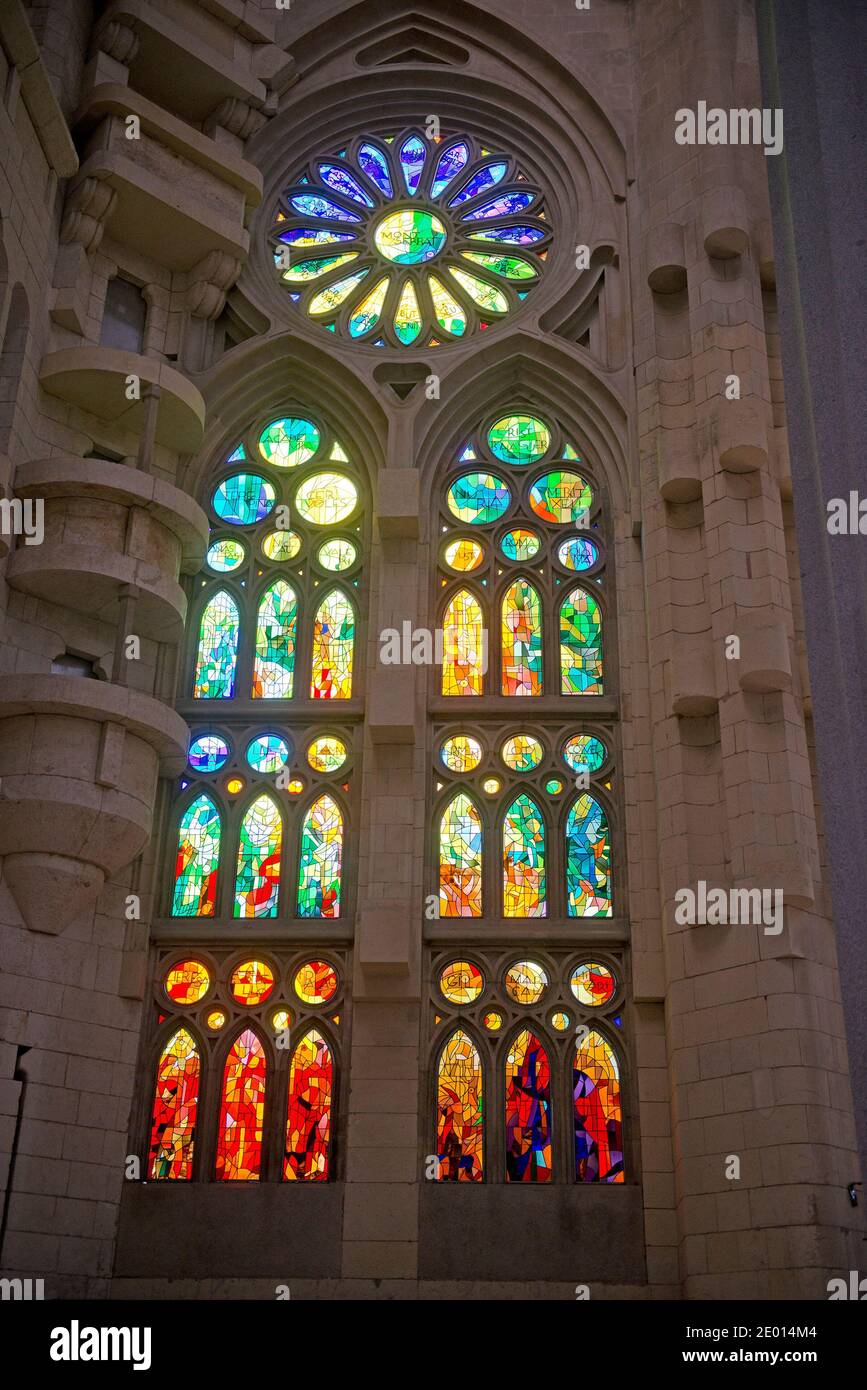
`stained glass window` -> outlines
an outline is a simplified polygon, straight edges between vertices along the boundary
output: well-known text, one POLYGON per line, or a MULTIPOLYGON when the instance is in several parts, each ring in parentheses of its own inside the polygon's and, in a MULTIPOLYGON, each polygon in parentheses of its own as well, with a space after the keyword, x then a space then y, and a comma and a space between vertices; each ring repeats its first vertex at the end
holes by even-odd
POLYGON ((247 1027, 235 1041, 227 1057, 223 1074, 221 1110, 218 1134, 215 1174, 218 1180, 258 1180, 261 1175, 264 1109, 267 1067, 263 1045, 255 1032, 247 1027))
POLYGON ((277 915, 282 839, 282 821, 279 809, 269 794, 263 794, 254 801, 242 819, 238 849, 234 912, 235 917, 246 918, 273 917, 277 915))
POLYGON ((561 690, 564 695, 582 694, 593 695, 603 694, 602 633, 601 611, 595 598, 586 590, 578 588, 567 596, 560 609, 560 642, 561 690))
POLYGON ((257 614, 256 641, 252 692, 253 698, 291 698, 293 691, 297 614, 297 604, 295 592, 286 581, 278 580, 262 596, 257 614))
POLYGON ((341 590, 335 589, 323 598, 314 617, 311 697, 315 699, 349 699, 352 693, 355 615, 352 603, 341 590))
POLYGON ((441 1053, 438 1070, 437 1118, 438 1181, 481 1181, 483 1177, 483 1079, 481 1062, 477 1048, 467 1034, 458 1029, 449 1039, 441 1053))
POLYGON ((179 827, 174 882, 172 916, 214 916, 216 908, 216 894, 221 838, 221 822, 219 813, 211 798, 202 793, 182 814, 179 827))
POLYGON ((506 812, 503 827, 503 916, 508 917, 541 917, 546 915, 545 827, 540 810, 533 800, 522 792, 515 800, 506 812))
POLYGON ((270 233, 276 273, 301 313, 356 341, 398 348, 420 342, 431 348, 490 326, 520 308, 523 297, 539 283, 552 233, 541 195, 509 154, 487 152, 467 136, 434 142, 420 132, 410 131, 381 140, 361 138, 310 162, 282 194, 270 233))
POLYGON ((190 1180, 192 1168, 200 1083, 200 1058, 198 1049, 190 1033, 184 1028, 179 1028, 165 1045, 159 1058, 152 1113, 149 1153, 149 1178, 154 1179, 190 1180))
POLYGON ((533 1031, 526 1029, 517 1035, 510 1046, 506 1060, 505 1092, 506 1152, 506 1181, 511 1182, 550 1182, 552 1174, 550 1066, 546 1049, 533 1031))
POLYGON ((212 596, 203 610, 200 622, 193 695, 197 699, 229 699, 234 693, 240 623, 237 603, 228 592, 221 590, 212 596))
POLYGON ((588 793, 577 798, 569 813, 566 828, 567 913, 573 917, 611 917, 610 849, 607 819, 601 805, 588 793))
POLYGON ((519 579, 508 588, 502 602, 502 694, 510 696, 535 696, 542 694, 542 630, 541 601, 535 588, 525 580, 519 579))
POLYGON ((336 525, 347 520, 356 509, 358 502, 358 492, 351 480, 344 475, 332 472, 315 473, 299 487, 295 497, 295 504, 301 517, 313 525, 320 526, 336 525))
POLYGON ((443 659, 442 694, 450 696, 476 696, 482 694, 486 656, 485 635, 481 605, 470 591, 461 590, 451 598, 443 618, 443 659))
POLYGON ((336 918, 340 917, 341 870, 343 843, 343 822, 340 810, 333 798, 325 793, 310 807, 303 820, 301 835, 298 893, 298 916, 302 918, 336 918))
POLYGON ((449 804, 441 817, 439 839, 440 881, 440 917, 480 917, 482 912, 482 829, 479 814, 473 802, 461 792, 449 804))
POLYGON ((491 428, 488 435, 488 442, 492 453, 498 458, 517 465, 525 465, 543 457, 550 447, 551 439, 550 431, 545 423, 537 417, 524 414, 516 414, 501 418, 491 428))
POLYGON ((324 1181, 328 1179, 334 1073, 331 1051, 322 1035, 315 1028, 309 1030, 295 1047, 291 1061, 288 1094, 288 1106, 283 1176, 286 1181, 324 1181))
POLYGON ((466 735, 455 735, 446 740, 443 744, 441 750, 441 756, 444 764, 453 772, 464 773, 474 770, 480 763, 482 756, 482 748, 477 739, 466 735))
POLYGON ((602 1035, 593 1030, 578 1046, 575 1055, 573 1073, 573 1093, 575 1136, 575 1171, 577 1182, 624 1183, 622 1120, 619 1068, 613 1049, 602 1035))

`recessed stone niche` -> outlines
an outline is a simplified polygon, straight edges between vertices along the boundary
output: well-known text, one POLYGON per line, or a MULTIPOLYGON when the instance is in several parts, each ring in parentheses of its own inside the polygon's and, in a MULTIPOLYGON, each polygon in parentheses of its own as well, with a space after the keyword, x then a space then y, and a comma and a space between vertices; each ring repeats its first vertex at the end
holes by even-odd
POLYGON ((182 634, 187 602, 178 580, 179 572, 193 573, 202 562, 208 534, 207 517, 195 501, 171 484, 125 465, 102 460, 61 455, 19 466, 14 482, 17 497, 44 500, 44 538, 41 545, 18 544, 6 572, 11 587, 112 624, 119 619, 122 593, 132 585, 138 592, 134 631, 142 637, 163 642, 177 642, 182 634))
POLYGON ((106 881, 132 861, 150 837, 158 776, 179 774, 184 765, 189 731, 180 716, 153 698, 120 686, 82 677, 24 673, 5 678, 0 696, 0 852, 3 875, 27 928, 56 935, 95 903, 106 881))
POLYGON ((645 260, 648 285, 655 293, 670 294, 683 290, 687 284, 683 229, 678 223, 662 223, 648 230, 645 245, 645 260))

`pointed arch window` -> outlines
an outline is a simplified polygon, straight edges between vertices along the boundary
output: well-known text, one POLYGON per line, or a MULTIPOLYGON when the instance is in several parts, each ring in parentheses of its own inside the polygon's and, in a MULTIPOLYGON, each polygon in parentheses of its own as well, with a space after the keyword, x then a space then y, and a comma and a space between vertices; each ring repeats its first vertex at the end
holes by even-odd
POLYGON ((519 578, 508 589, 502 601, 501 622, 501 653, 502 671, 501 694, 508 696, 536 696, 542 694, 543 686, 542 655, 543 645, 541 600, 535 587, 523 578, 519 578))
POLYGON ((191 1179, 200 1085, 201 1061, 198 1048, 187 1028, 180 1027, 169 1039, 159 1057, 152 1110, 148 1177, 153 1180, 187 1180, 191 1179))
POLYGON ((442 814, 439 835, 440 887, 440 916, 445 917, 479 917, 482 913, 482 826, 478 809, 469 797, 461 792, 451 801, 442 814))
POLYGON ((351 600, 339 589, 334 589, 323 598, 314 617, 311 689, 311 699, 349 699, 352 693, 355 628, 355 613, 351 600))
POLYGON ((240 617, 237 602, 227 590, 220 590, 209 599, 203 610, 200 621, 193 694, 196 699, 231 699, 235 692, 236 669, 240 630, 240 617))
POLYGON ((484 670, 486 663, 484 657, 484 621, 480 603, 469 590, 461 589, 449 602, 443 618, 443 655, 442 694, 449 696, 477 696, 483 693, 484 670))
POLYGON ((223 1073, 215 1171, 216 1179, 226 1181, 257 1181, 261 1176, 265 1096, 267 1075, 267 1060, 262 1042, 253 1029, 247 1028, 236 1039, 227 1056, 223 1073))
POLYGON ((285 1181, 326 1181, 329 1173, 334 1072, 331 1050, 319 1031, 313 1027, 304 1035, 293 1051, 290 1069, 283 1176, 285 1181))
POLYGON ((216 895, 221 839, 221 818, 216 806, 209 796, 202 794, 191 803, 181 816, 175 865, 172 910, 173 916, 214 916, 216 908, 216 895))
POLYGON ((506 1164, 506 1181, 540 1183, 552 1181, 551 1116, 551 1078, 548 1054, 538 1036, 529 1028, 518 1033, 509 1047, 506 1060, 505 1094, 506 1164))
POLYGON ((468 1034, 459 1029, 450 1036, 441 1052, 437 1072, 437 1140, 438 1180, 479 1182, 483 1179, 484 1165, 483 1105, 483 1071, 478 1049, 468 1034))
POLYGON ((238 848, 234 916, 241 918, 273 917, 277 915, 279 890, 282 841, 282 818, 278 807, 270 795, 264 793, 254 801, 242 818, 238 848))
POLYGON ((586 590, 580 587, 573 590, 566 598, 560 608, 560 645, 561 691, 563 695, 603 695, 602 633, 602 618, 599 604, 595 597, 586 590))
POLYGON ((586 793, 576 800, 569 813, 566 826, 566 868, 567 912, 570 917, 608 917, 612 916, 609 827, 604 809, 594 797, 586 793))
POLYGON ((252 694, 253 698, 287 699, 292 697, 294 681, 297 618, 298 607, 295 591, 286 581, 278 580, 267 589, 261 598, 257 616, 252 694))
POLYGON ((506 811, 503 821, 503 915, 508 918, 542 917, 546 915, 546 874, 545 825, 543 815, 535 801, 525 793, 521 793, 506 811))
POLYGON ((304 918, 338 918, 340 914, 342 857, 343 853, 343 818, 339 807, 334 799, 326 794, 317 799, 307 812, 302 823, 298 883, 298 916, 304 918))
POLYGON ((583 1183, 607 1182, 616 1183, 624 1181, 622 1114, 619 1067, 613 1048, 598 1031, 593 1030, 576 1048, 573 1072, 573 1090, 576 1180, 583 1183))

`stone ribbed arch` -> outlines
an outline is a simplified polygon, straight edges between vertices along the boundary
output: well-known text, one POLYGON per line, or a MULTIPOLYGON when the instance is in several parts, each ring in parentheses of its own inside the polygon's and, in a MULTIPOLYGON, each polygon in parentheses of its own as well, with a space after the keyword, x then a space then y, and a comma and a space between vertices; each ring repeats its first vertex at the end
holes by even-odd
MULTIPOLYGON (((594 471, 607 485, 612 516, 628 512, 638 503, 629 466, 627 414, 623 398, 591 367, 582 351, 560 342, 544 342, 516 330, 476 350, 470 359, 442 375, 440 401, 421 403, 414 421, 414 457, 421 476, 421 494, 429 503, 439 474, 456 460, 458 447, 485 415, 520 400, 532 403, 533 409, 555 416, 564 428, 574 434, 577 447, 585 449, 594 471)), ((423 505, 421 512, 423 525, 427 514, 423 505)))
POLYGON ((208 404, 209 426, 200 449, 188 464, 184 484, 194 495, 203 487, 216 459, 224 458, 252 417, 272 411, 275 416, 285 412, 290 404, 297 403, 300 412, 313 409, 328 420, 347 452, 353 466, 372 489, 377 471, 384 466, 388 423, 377 397, 346 364, 336 360, 327 343, 319 347, 286 333, 256 338, 235 348, 204 376, 200 384, 208 404))

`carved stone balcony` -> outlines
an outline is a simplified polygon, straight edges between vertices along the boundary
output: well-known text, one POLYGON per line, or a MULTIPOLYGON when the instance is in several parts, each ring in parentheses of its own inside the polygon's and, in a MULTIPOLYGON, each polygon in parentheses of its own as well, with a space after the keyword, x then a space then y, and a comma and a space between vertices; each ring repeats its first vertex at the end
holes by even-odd
POLYGON ((58 455, 19 466, 15 478, 15 495, 23 499, 44 500, 44 537, 41 544, 19 544, 7 567, 7 580, 13 588, 113 624, 119 620, 124 593, 136 589, 135 632, 142 637, 165 642, 180 640, 186 613, 186 596, 177 581, 180 573, 193 573, 201 563, 207 542, 208 522, 201 508, 185 493, 162 480, 120 463, 58 455))
POLYGON ((128 865, 142 849, 150 836, 158 775, 174 775, 182 769, 188 740, 188 728, 178 714, 150 697, 100 680, 55 674, 18 674, 5 677, 0 695, 0 851, 4 879, 29 929, 56 934, 95 903, 107 879, 128 865))

